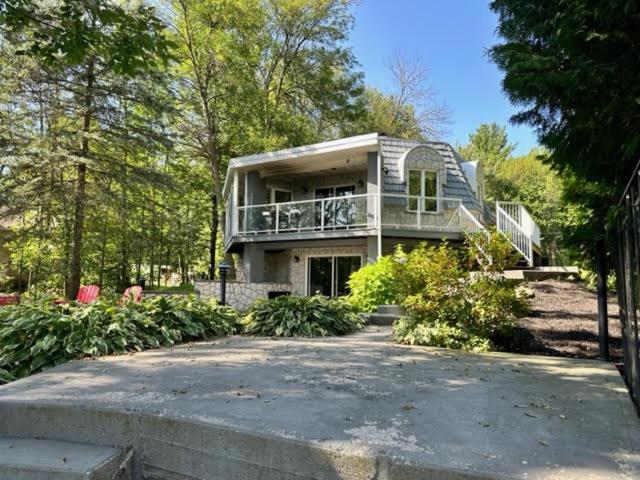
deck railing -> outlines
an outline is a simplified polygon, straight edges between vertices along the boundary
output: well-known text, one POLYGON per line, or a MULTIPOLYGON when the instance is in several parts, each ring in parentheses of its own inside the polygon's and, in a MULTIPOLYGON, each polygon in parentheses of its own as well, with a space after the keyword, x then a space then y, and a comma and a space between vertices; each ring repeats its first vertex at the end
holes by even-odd
MULTIPOLYGON (((247 236, 252 235, 348 231, 353 230, 412 230, 449 233, 480 233, 490 235, 485 227, 464 205, 459 198, 427 197, 385 193, 379 196, 375 194, 365 194, 246 206, 228 209, 225 227, 225 246, 236 235, 247 236)), ((523 206, 512 202, 496 202, 496 228, 508 237, 515 248, 532 267, 534 263, 534 247, 540 247, 540 229, 523 206)))
MULTIPOLYGON (((440 231, 444 232, 464 230, 470 223, 466 217, 471 214, 466 210, 461 212, 462 203, 460 199, 441 197, 424 197, 399 194, 382 194, 380 200, 383 215, 378 215, 378 196, 374 194, 364 194, 346 196, 237 207, 237 226, 227 225, 228 230, 242 235, 277 234, 383 228, 440 231)), ((232 211, 227 217, 235 218, 232 211)))

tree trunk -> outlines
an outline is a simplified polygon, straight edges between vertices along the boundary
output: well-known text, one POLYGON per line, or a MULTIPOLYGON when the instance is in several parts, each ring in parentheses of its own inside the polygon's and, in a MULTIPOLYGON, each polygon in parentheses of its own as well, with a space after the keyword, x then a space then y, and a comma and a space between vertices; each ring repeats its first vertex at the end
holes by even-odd
POLYGON ((209 267, 208 278, 211 282, 215 279, 216 263, 216 252, 218 228, 219 221, 218 212, 217 198, 215 194, 212 194, 211 199, 211 219, 210 230, 209 253, 209 267))
MULTIPOLYGON (((81 263, 82 245, 85 214, 86 190, 86 177, 87 167, 85 162, 81 161, 77 167, 77 176, 74 203, 73 232, 70 265, 70 275, 68 293, 70 299, 75 300, 80 287, 82 270, 81 263)), ((82 117, 82 137, 80 143, 80 157, 86 159, 89 155, 89 143, 88 134, 91 129, 94 80, 94 59, 92 58, 87 66, 86 83, 86 87, 84 97, 84 109, 82 117)))
POLYGON ((605 241, 601 239, 596 242, 596 259, 597 291, 598 313, 599 349, 599 355, 601 359, 605 361, 609 359, 608 319, 607 290, 607 273, 606 248, 605 241))

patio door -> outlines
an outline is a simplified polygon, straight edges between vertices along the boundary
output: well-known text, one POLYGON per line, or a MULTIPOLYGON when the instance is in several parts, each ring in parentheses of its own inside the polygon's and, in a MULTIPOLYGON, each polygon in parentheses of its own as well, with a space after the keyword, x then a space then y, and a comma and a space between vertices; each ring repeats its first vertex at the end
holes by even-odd
POLYGON ((323 229, 329 229, 344 228, 354 223, 355 215, 353 200, 346 198, 355 195, 355 185, 340 186, 316 188, 315 193, 316 200, 327 199, 331 198, 331 200, 326 200, 323 202, 316 202, 316 227, 323 229))
POLYGON ((349 293, 347 282, 351 274, 360 268, 362 263, 362 258, 359 256, 325 256, 321 257, 310 257, 308 260, 308 268, 307 291, 308 295, 318 294, 329 297, 343 296, 349 293))

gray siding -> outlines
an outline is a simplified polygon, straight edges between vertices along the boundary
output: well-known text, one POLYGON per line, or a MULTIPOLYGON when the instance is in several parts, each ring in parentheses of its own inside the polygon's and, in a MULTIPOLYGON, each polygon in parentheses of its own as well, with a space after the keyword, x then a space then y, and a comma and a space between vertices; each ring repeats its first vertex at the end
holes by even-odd
POLYGON ((384 193, 406 193, 406 182, 400 182, 399 159, 407 150, 420 145, 426 145, 434 149, 443 157, 446 167, 446 178, 442 186, 442 193, 444 197, 460 198, 466 207, 473 210, 482 211, 468 180, 464 174, 460 165, 463 160, 459 155, 449 144, 441 142, 407 140, 387 137, 381 137, 380 143, 384 166, 389 171, 384 176, 384 193))

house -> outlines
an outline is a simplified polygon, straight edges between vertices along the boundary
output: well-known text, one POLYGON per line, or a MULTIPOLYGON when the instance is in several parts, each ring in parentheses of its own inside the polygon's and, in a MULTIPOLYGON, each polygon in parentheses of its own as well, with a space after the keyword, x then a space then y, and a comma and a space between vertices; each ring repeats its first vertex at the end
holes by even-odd
MULTIPOLYGON (((349 275, 364 264, 392 251, 398 243, 410 247, 424 240, 437 242, 446 239, 453 243, 463 241, 465 232, 485 231, 488 225, 495 224, 510 236, 514 245, 529 265, 533 265, 540 251, 540 231, 522 205, 498 202, 494 211, 484 202, 484 181, 482 171, 477 162, 466 162, 448 143, 404 140, 373 133, 289 149, 235 158, 230 161, 224 188, 227 210, 224 233, 224 250, 235 255, 236 279, 227 286, 227 298, 239 308, 247 308, 258 296, 274 296, 284 293, 307 295, 318 293, 329 296, 340 296, 346 294, 349 275)), ((219 295, 218 283, 197 282, 196 289, 203 295, 219 295)))

